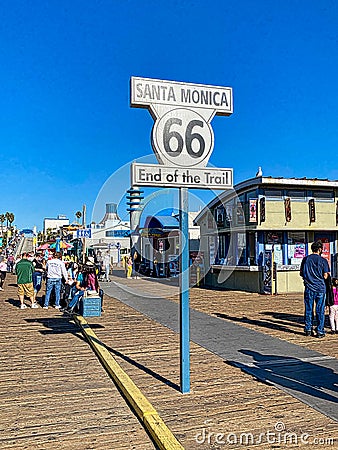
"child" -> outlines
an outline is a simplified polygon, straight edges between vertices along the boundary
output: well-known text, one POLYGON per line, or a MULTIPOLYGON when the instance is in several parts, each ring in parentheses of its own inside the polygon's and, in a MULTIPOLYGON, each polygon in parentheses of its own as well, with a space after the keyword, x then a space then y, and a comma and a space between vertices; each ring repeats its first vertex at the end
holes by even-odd
POLYGON ((332 278, 332 282, 333 290, 334 301, 333 305, 330 306, 330 311, 329 316, 331 328, 331 334, 337 333, 338 335, 338 279, 336 278, 332 278))

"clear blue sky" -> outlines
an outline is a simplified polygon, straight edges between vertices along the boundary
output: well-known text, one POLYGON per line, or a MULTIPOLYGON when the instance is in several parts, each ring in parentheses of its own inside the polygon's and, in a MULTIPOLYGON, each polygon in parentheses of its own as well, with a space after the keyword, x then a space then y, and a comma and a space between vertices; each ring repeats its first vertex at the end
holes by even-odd
MULTIPOLYGON (((42 226, 43 217, 54 217, 61 212, 73 220, 74 212, 86 204, 90 215, 101 187, 116 170, 133 160, 152 153, 150 136, 153 120, 146 110, 129 108, 129 81, 131 76, 137 76, 233 87, 235 113, 230 117, 217 117, 212 121, 215 137, 215 146, 210 161, 214 166, 234 168, 235 183, 254 175, 258 166, 262 166, 264 175, 291 177, 313 177, 337 179, 338 115, 338 2, 334 0, 220 0, 206 1, 110 0, 32 1, 3 0, 0 5, 0 112, 1 212, 14 211, 18 227, 42 226)), ((113 185, 107 201, 121 201, 120 186, 113 185)))

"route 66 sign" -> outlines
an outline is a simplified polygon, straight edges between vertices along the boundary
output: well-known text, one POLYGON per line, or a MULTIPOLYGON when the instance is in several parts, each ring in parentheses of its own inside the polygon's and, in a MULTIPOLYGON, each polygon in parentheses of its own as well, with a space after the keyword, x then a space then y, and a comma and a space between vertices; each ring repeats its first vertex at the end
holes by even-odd
POLYGON ((149 108, 155 121, 152 133, 152 146, 159 163, 165 165, 184 167, 206 167, 214 146, 214 135, 210 123, 215 114, 224 115, 230 115, 233 111, 232 88, 224 87, 194 84, 144 78, 131 77, 131 106, 149 108))

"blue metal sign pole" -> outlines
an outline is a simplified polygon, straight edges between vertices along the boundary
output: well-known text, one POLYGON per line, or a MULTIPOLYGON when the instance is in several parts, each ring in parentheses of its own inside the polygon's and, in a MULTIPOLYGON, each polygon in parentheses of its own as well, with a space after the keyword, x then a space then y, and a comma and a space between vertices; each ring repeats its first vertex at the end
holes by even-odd
POLYGON ((180 265, 180 340, 180 377, 181 393, 190 393, 190 325, 189 302, 189 242, 188 219, 188 189, 180 187, 179 192, 180 227, 181 244, 180 265))

